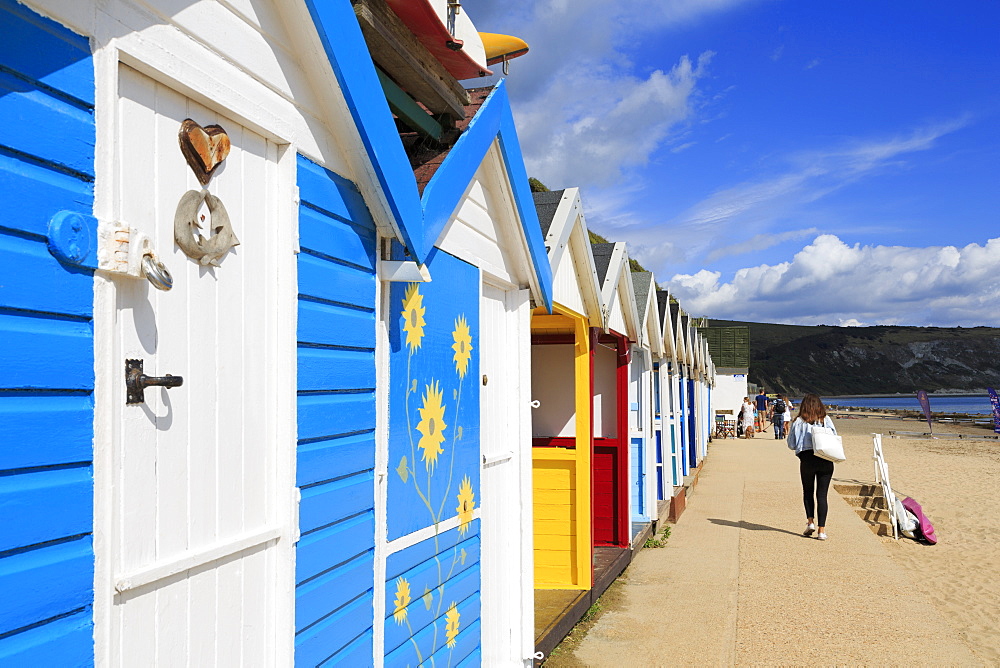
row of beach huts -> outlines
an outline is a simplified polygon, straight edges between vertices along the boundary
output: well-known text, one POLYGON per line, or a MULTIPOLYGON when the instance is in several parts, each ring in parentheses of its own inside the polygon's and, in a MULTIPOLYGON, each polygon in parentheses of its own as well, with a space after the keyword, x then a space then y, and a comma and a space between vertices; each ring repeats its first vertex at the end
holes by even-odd
POLYGON ((430 29, 406 13, 425 4, 447 19, 469 20, 457 2, 418 0, 0 0, 0 592, 0 665, 204 666, 445 665, 527 666, 542 659, 657 527, 683 510, 685 492, 709 451, 716 370, 700 329, 648 272, 632 272, 625 243, 592 243, 578 189, 531 192, 504 83, 466 90, 458 84, 469 64, 448 61, 475 40, 456 38, 439 54, 430 29))

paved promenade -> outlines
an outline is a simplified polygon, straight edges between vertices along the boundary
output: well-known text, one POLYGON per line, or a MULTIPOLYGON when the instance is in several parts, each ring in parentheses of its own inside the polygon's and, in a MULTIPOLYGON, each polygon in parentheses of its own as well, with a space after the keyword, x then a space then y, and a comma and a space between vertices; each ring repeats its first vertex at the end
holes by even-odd
POLYGON ((920 577, 899 567, 879 540, 831 486, 827 542, 800 536, 804 523, 797 459, 782 441, 760 436, 752 440, 716 440, 710 447, 709 458, 685 510, 665 548, 642 550, 623 576, 618 602, 604 613, 573 654, 564 654, 552 662, 561 665, 625 666, 644 665, 692 665, 721 666, 763 664, 808 665, 983 665, 926 598, 907 585, 908 579, 920 577))

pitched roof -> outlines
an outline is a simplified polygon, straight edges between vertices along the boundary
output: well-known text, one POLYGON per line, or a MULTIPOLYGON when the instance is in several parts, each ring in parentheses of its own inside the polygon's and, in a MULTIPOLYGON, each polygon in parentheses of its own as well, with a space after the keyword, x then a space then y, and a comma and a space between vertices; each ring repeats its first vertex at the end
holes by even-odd
POLYGON ((610 265, 612 255, 615 247, 615 243, 597 243, 591 245, 592 252, 594 259, 595 265, 601 285, 605 282, 610 265))
POLYGON ((640 318, 646 315, 648 304, 649 293, 652 287, 652 272, 633 272, 632 275, 634 292, 637 306, 640 318))
POLYGON ((532 194, 542 231, 543 237, 547 236, 552 224, 555 213, 563 196, 564 190, 540 192, 533 192, 532 194))
POLYGON ((656 292, 658 307, 659 305, 660 323, 661 330, 665 323, 665 319, 669 310, 669 292, 665 290, 658 290, 656 292))

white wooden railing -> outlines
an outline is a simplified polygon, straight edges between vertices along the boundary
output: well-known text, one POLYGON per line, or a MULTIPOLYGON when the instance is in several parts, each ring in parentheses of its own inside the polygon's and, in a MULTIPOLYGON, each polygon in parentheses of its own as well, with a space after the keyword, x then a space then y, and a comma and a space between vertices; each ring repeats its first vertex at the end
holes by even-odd
POLYGON ((898 519, 896 511, 896 500, 890 482, 888 465, 885 461, 882 449, 882 434, 874 433, 873 438, 874 454, 873 454, 875 478, 876 482, 881 484, 884 497, 892 527, 894 539, 898 540, 899 535, 898 524, 898 519))

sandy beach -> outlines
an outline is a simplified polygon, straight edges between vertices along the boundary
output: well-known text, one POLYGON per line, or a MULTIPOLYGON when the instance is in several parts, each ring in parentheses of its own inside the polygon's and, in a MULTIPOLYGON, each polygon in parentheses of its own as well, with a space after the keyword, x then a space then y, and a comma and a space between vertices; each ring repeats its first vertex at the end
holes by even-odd
MULTIPOLYGON (((802 538, 803 514, 795 457, 782 442, 764 433, 751 440, 725 439, 715 441, 687 507, 663 549, 645 548, 601 599, 597 616, 580 626, 550 658, 547 666, 678 665, 801 665, 1000 666, 1000 554, 992 525, 1000 487, 1000 444, 997 440, 888 438, 889 431, 926 431, 925 423, 871 417, 834 418, 850 460, 837 465, 833 484, 857 491, 859 483, 873 483, 872 433, 883 433, 883 448, 897 494, 917 498, 934 524, 940 542, 934 546, 878 535, 847 499, 831 488, 827 542, 802 538)), ((990 431, 971 426, 935 425, 935 434, 992 435, 990 431)))
MULTIPOLYGON (((934 525, 940 543, 928 546, 904 538, 896 541, 889 537, 880 537, 893 558, 912 575, 912 584, 927 597, 970 648, 989 665, 1000 665, 1000 543, 996 519, 1000 492, 1000 440, 964 439, 887 438, 883 436, 883 448, 894 490, 899 497, 911 496, 919 502, 934 525)), ((844 438, 849 460, 837 466, 834 481, 873 481, 871 434, 898 431, 927 431, 927 423, 873 418, 838 418, 834 421, 844 438)), ((990 431, 969 426, 934 424, 934 433, 944 436, 950 434, 989 435, 990 431)))

